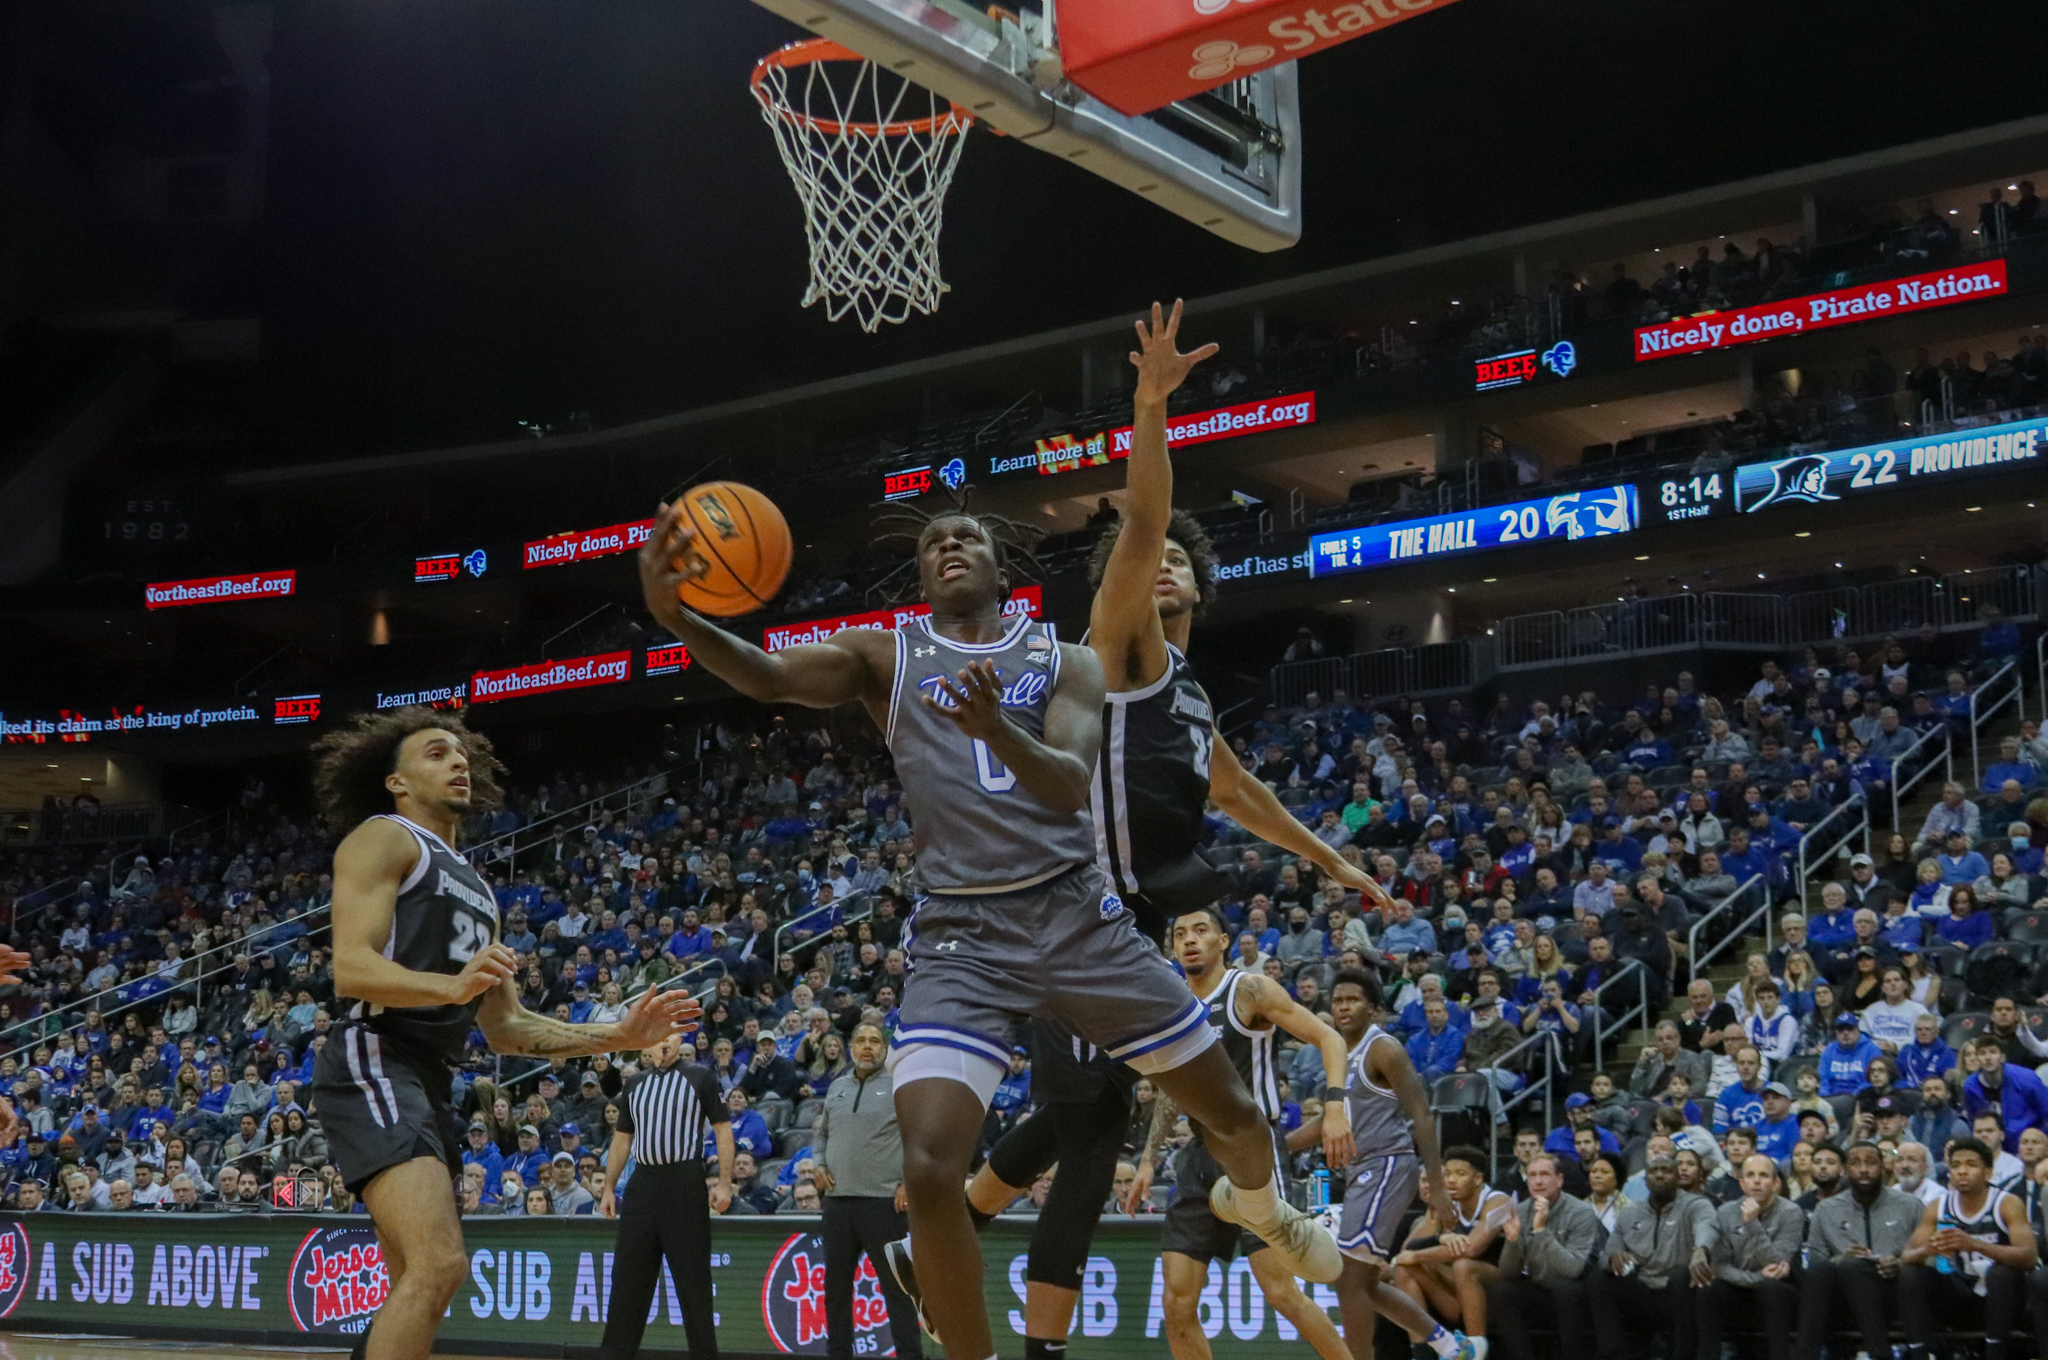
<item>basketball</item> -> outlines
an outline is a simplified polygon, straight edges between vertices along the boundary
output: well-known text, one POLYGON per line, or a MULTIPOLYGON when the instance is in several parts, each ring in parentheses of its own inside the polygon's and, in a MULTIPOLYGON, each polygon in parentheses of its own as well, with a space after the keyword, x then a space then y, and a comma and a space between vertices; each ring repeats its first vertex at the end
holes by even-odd
POLYGON ((704 574, 678 587, 683 604, 702 613, 724 618, 742 615, 764 606, 780 590, 792 562, 792 538, 782 512, 761 492, 741 484, 721 481, 701 484, 684 493, 678 502, 680 519, 697 532, 692 552, 707 566, 704 574))

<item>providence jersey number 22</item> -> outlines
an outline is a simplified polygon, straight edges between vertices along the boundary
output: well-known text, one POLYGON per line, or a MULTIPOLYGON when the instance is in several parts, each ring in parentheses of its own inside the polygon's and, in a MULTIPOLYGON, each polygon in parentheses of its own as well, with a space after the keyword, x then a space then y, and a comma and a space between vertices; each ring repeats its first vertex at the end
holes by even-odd
MULTIPOLYGON (((483 877, 439 836, 393 813, 384 817, 409 831, 419 846, 419 859, 400 887, 383 955, 409 970, 450 975, 460 973, 471 958, 498 937, 499 915, 495 897, 483 877)), ((400 1008, 373 1007, 359 1001, 349 1013, 351 1019, 363 1020, 397 1046, 431 1054, 453 1064, 461 1061, 480 998, 467 1004, 400 1008)))

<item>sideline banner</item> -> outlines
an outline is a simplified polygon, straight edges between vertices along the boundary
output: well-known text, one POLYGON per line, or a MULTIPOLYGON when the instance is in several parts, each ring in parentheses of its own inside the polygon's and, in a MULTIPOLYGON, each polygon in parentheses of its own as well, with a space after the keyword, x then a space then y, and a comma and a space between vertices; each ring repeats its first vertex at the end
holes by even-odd
MULTIPOLYGON (((224 1341, 346 1346, 365 1326, 388 1289, 388 1277, 367 1218, 301 1215, 39 1213, 0 1220, 0 1317, 10 1329, 153 1335, 189 1334, 224 1341)), ((464 1220, 468 1275, 439 1331, 444 1348, 494 1354, 559 1354, 564 1347, 595 1348, 601 1337, 612 1267, 613 1222, 585 1217, 540 1221, 487 1217, 464 1220)), ((713 1226, 714 1306, 722 1350, 733 1355, 825 1354, 824 1258, 815 1215, 723 1218, 713 1226)), ((1150 1360, 1163 1352, 1158 1217, 1120 1221, 1113 1215, 1099 1231, 1082 1283, 1075 1338, 1091 1355, 1150 1360)), ((1212 1264, 1200 1316, 1219 1358, 1268 1356, 1298 1334, 1269 1308, 1242 1258, 1226 1268, 1212 1264)), ((1013 1350, 1023 1333, 1022 1301, 1030 1220, 999 1220, 983 1235, 992 1328, 1000 1346, 1013 1350)), ((855 1291, 856 1356, 894 1355, 889 1319, 871 1264, 863 1259, 855 1291)), ((665 1265, 644 1347, 672 1353, 686 1349, 680 1305, 665 1265)), ((1328 1286, 1310 1286, 1311 1296, 1335 1317, 1336 1297, 1328 1286)))
POLYGON ((1681 317, 1635 330, 1635 357, 1637 361, 1697 353, 1814 330, 1862 322, 1896 314, 1948 306, 2003 294, 2008 290, 2005 260, 1992 258, 1981 263, 1724 311, 1681 317))

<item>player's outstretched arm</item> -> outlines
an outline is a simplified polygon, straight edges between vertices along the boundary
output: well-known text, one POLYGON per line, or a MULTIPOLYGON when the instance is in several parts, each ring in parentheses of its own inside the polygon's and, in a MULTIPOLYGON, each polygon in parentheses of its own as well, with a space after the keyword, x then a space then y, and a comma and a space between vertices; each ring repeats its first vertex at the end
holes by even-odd
POLYGON ((919 701, 979 741, 1039 800, 1061 813, 1077 812, 1089 806, 1092 776, 1099 749, 1104 688, 1101 664, 1090 648, 1062 644, 1059 676, 1045 712, 1042 739, 1034 737, 1002 713, 1002 683, 992 662, 978 661, 959 671, 953 681, 940 677, 938 683, 948 702, 941 704, 931 693, 921 693, 919 701))
POLYGON ((1118 690, 1139 688, 1157 679, 1168 667, 1166 643, 1154 597, 1172 509, 1173 480, 1166 435, 1167 401, 1196 364, 1218 352, 1213 342, 1185 355, 1176 350, 1182 303, 1177 299, 1167 317, 1155 302, 1149 323, 1135 322, 1139 348, 1129 356, 1137 372, 1131 454, 1127 462, 1127 498, 1121 512, 1121 527, 1091 609, 1089 644, 1101 655, 1108 684, 1118 690))
POLYGON ((1439 1223, 1456 1223, 1458 1219, 1445 1182, 1440 1151, 1427 1088, 1408 1056, 1398 1043, 1375 1042, 1366 1057, 1367 1073, 1382 1089, 1394 1092, 1412 1127, 1412 1134, 1428 1180, 1430 1209, 1439 1223))
POLYGON ((1390 904, 1385 894, 1367 873, 1320 840, 1283 805, 1269 787, 1244 768, 1232 754, 1221 733, 1212 731, 1213 750, 1220 753, 1210 761, 1210 795, 1215 804, 1254 835, 1316 865, 1325 874, 1383 908, 1390 904))
POLYGON ((701 1005, 685 991, 651 988, 642 994, 617 1022, 575 1024, 532 1013, 520 1003, 516 983, 508 979, 485 995, 476 1018, 493 1053, 548 1058, 585 1056, 651 1047, 683 1029, 702 1014, 701 1005))
POLYGON ((386 1007, 464 1005, 514 976, 517 956, 506 946, 494 943, 476 951, 459 974, 417 972, 386 958, 382 950, 390 936, 399 887, 421 853, 414 837, 396 823, 380 819, 365 822, 343 840, 334 855, 334 889, 331 909, 334 987, 339 995, 386 1007))
POLYGON ((824 709, 857 700, 871 703, 887 689, 877 666, 893 667, 894 639, 870 629, 850 629, 825 643, 801 645, 772 654, 725 631, 681 604, 677 588, 701 574, 703 568, 685 561, 696 533, 679 519, 674 503, 659 506, 653 529, 638 558, 643 597, 654 618, 689 647, 693 658, 745 696, 763 702, 791 702, 824 709))
POLYGON ((1247 1021, 1264 1020, 1303 1042, 1314 1045, 1321 1053, 1327 1085, 1320 1131, 1326 1164, 1334 1170, 1348 1164, 1354 1152, 1348 1108, 1341 1099, 1332 1100, 1326 1095, 1329 1088, 1341 1090, 1348 1085, 1348 1050, 1342 1035, 1299 1004, 1286 990, 1262 975, 1249 974, 1238 984, 1236 996, 1248 1012, 1247 1021))

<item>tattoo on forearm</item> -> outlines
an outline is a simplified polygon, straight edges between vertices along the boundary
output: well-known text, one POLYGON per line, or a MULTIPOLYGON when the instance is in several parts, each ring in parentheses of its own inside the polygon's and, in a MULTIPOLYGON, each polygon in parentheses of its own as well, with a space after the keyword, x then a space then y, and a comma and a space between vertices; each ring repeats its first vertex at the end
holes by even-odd
POLYGON ((1162 1091, 1155 1094, 1153 1113, 1142 1156, 1143 1162, 1150 1163, 1166 1140, 1178 1117, 1178 1111, 1171 1098, 1162 1091))
POLYGON ((617 1046, 612 1025, 568 1024, 544 1016, 529 1013, 520 1016, 511 1037, 518 1055, 537 1057, 573 1057, 613 1051, 617 1046))

